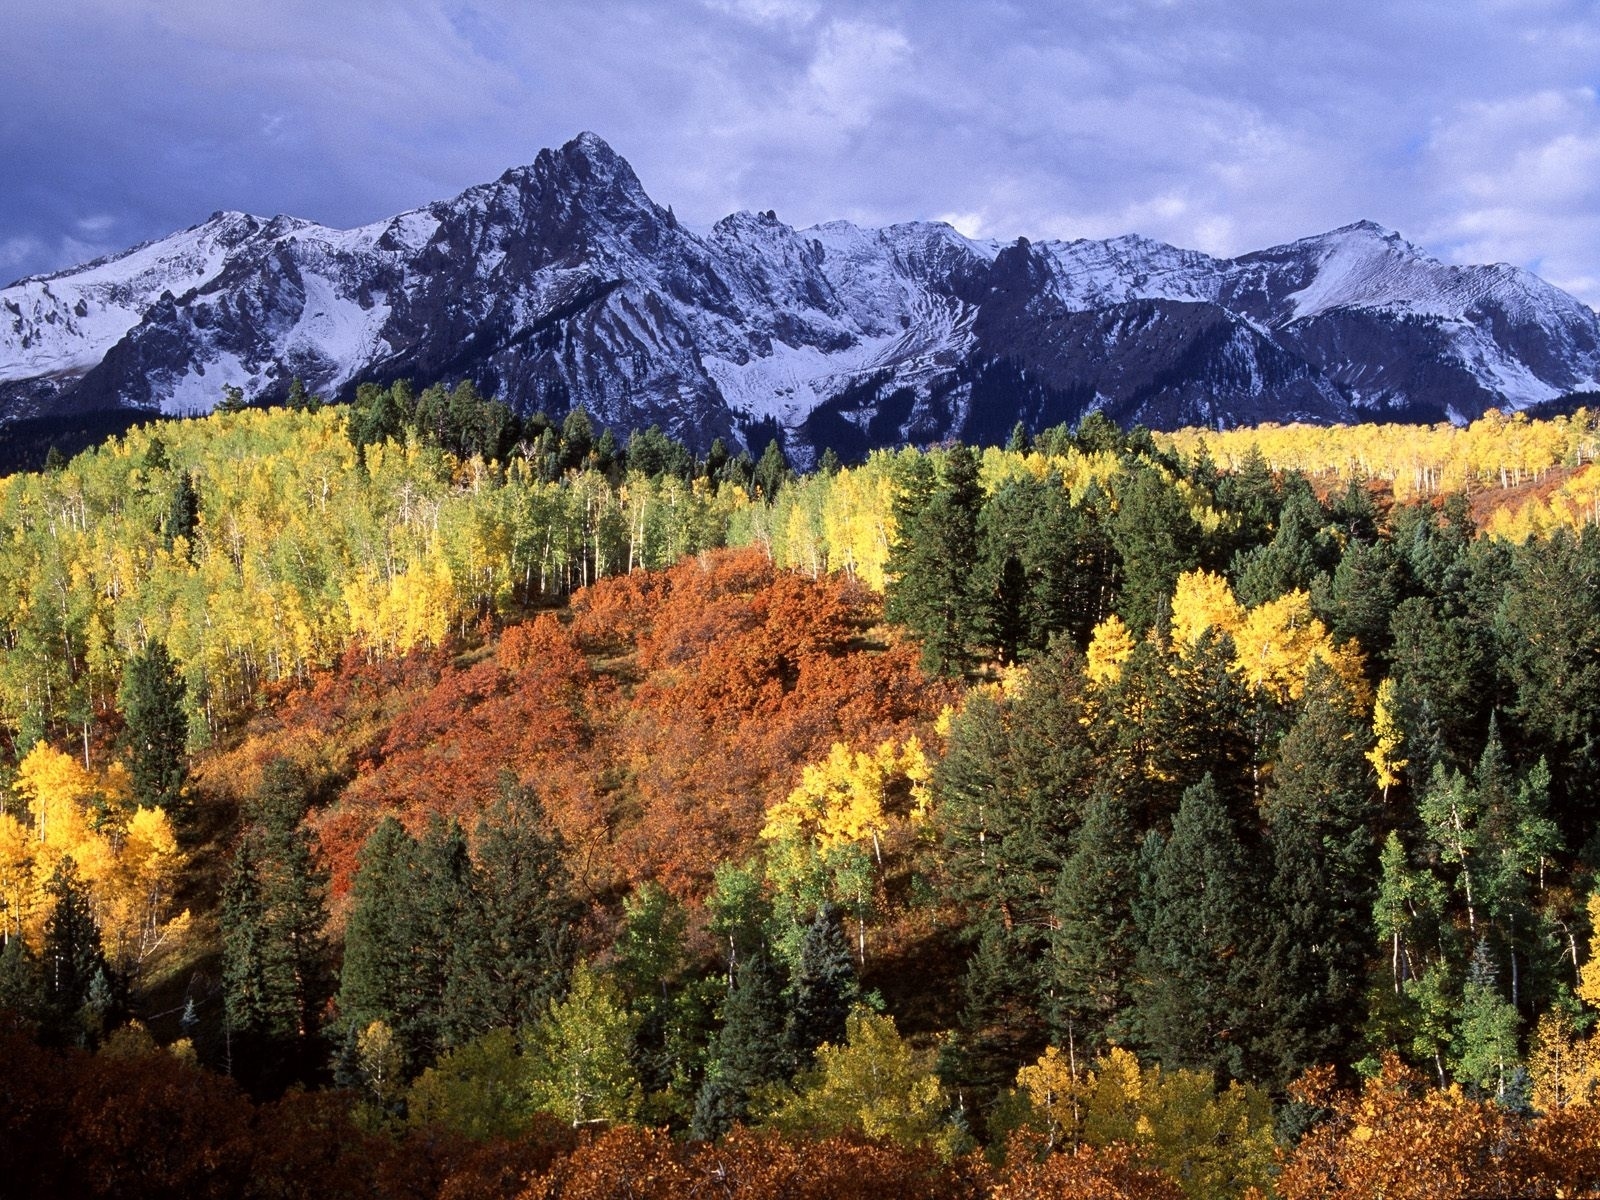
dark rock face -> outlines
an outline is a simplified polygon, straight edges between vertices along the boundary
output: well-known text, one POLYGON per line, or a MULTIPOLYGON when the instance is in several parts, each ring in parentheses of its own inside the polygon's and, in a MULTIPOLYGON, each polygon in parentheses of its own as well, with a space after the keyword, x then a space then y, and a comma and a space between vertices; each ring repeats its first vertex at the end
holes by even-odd
POLYGON ((22 281, 0 292, 0 420, 132 408, 203 412, 233 383, 264 403, 283 398, 296 375, 312 389, 342 398, 362 380, 471 381, 522 410, 560 414, 579 404, 620 433, 652 423, 702 449, 716 436, 744 445, 780 431, 801 459, 828 444, 850 454, 905 440, 1001 440, 1019 419, 1036 428, 1102 411, 1121 423, 1234 425, 1268 420, 1469 419, 1491 406, 1522 407, 1593 386, 1600 375, 1600 323, 1592 310, 1530 275, 1507 267, 1447 267, 1370 222, 1226 261, 1141 238, 1003 245, 967 240, 946 226, 922 223, 868 231, 840 221, 798 232, 769 214, 736 213, 697 235, 648 197, 627 162, 587 133, 484 186, 364 229, 337 232, 301 220, 220 213, 193 229, 75 270, 22 281))

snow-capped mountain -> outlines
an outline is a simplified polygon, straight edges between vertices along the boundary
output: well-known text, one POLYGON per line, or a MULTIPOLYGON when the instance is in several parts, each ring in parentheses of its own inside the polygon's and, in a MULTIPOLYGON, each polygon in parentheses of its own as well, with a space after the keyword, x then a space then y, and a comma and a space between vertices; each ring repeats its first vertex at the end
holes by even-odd
POLYGON ((1600 318, 1577 300, 1514 267, 1446 267, 1393 233, 1367 222, 1229 260, 1138 238, 1002 244, 967 239, 942 223, 913 223, 869 230, 840 221, 798 231, 768 214, 736 213, 697 235, 648 197, 630 167, 596 136, 585 134, 486 185, 373 225, 342 232, 293 218, 220 213, 199 226, 110 258, 0 289, 0 419, 124 408, 207 411, 231 383, 255 400, 281 399, 297 375, 314 391, 344 396, 361 380, 472 381, 525 412, 584 406, 619 433, 654 422, 699 447, 718 435, 749 446, 780 432, 800 456, 828 444, 848 453, 904 440, 1001 439, 1018 419, 1038 428, 1100 410, 1118 420, 1163 426, 1284 420, 1469 419, 1491 406, 1517 408, 1600 385, 1600 318))

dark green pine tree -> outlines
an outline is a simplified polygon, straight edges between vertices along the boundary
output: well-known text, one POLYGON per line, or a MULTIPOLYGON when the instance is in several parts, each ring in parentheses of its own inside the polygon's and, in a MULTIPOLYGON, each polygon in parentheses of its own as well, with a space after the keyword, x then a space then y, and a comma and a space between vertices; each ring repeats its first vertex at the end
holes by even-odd
POLYGON ((52 906, 44 928, 42 956, 44 1002, 49 1030, 54 1037, 81 1045, 92 1044, 99 1031, 94 1025, 106 1014, 88 1012, 97 980, 103 989, 112 977, 103 953, 100 933, 92 916, 87 892, 79 878, 76 864, 70 855, 62 857, 44 888, 52 906))
POLYGON ((1158 471, 1146 465, 1129 465, 1110 482, 1119 504, 1108 524, 1108 533, 1121 562, 1121 588, 1115 609, 1136 636, 1147 632, 1167 609, 1179 575, 1194 568, 1201 558, 1202 534, 1183 497, 1158 471))
POLYGON ((1040 481, 1026 475, 1006 482, 984 503, 979 519, 980 556, 975 586, 979 595, 979 640, 994 648, 1003 663, 1044 653, 1053 635, 1076 631, 1074 618, 1080 606, 1082 543, 1088 523, 1083 513, 1071 503, 1071 495, 1055 473, 1040 481))
POLYGON ((409 922, 405 915, 412 902, 416 842, 396 819, 389 817, 378 824, 362 847, 353 884, 337 1003, 341 1023, 351 1039, 372 1022, 382 1020, 394 1028, 410 1017, 409 982, 412 966, 409 922))
POLYGON ((1365 754, 1369 739, 1356 702, 1331 671, 1318 667, 1312 671, 1298 719, 1282 740, 1264 807, 1272 865, 1263 930, 1259 1003, 1261 1016, 1255 1056, 1260 1074, 1282 1087, 1311 1065, 1348 1062, 1361 1011, 1360 998, 1369 968, 1369 948, 1377 942, 1372 920, 1379 866, 1376 793, 1365 754))
POLYGON ((10 936, 0 954, 0 1030, 34 1036, 48 1014, 41 961, 29 950, 22 936, 10 936))
POLYGON ((1107 790, 1094 797, 1056 882, 1052 903, 1054 920, 1048 978, 1052 1002, 1052 1023, 1057 1037, 1089 1052, 1104 1044, 1118 1016, 1128 1004, 1138 940, 1133 918, 1133 899, 1139 876, 1138 835, 1122 798, 1107 790))
POLYGON ((1234 1078, 1245 1077, 1247 1037, 1256 979, 1250 952, 1256 941, 1253 912, 1257 904, 1255 867, 1210 777, 1185 792, 1166 843, 1148 841, 1140 859, 1143 878, 1134 911, 1141 942, 1131 1025, 1151 1056, 1169 1068, 1189 1068, 1234 1078))
POLYGON ((1370 658, 1385 658, 1390 647, 1389 628, 1401 592, 1402 574, 1399 560, 1390 542, 1375 541, 1349 541, 1329 581, 1313 587, 1313 602, 1337 641, 1355 638, 1370 658))
POLYGON ((451 1044, 462 1044, 495 1028, 520 1030, 544 1016, 551 1002, 564 994, 577 951, 576 926, 583 912, 564 862, 565 848, 559 833, 550 826, 535 791, 503 778, 499 797, 486 809, 476 830, 477 862, 471 876, 471 895, 454 938, 444 1006, 446 1029, 451 1044))
POLYGON ((563 421, 561 430, 559 467, 561 471, 583 469, 593 447, 594 437, 591 419, 586 409, 581 406, 570 409, 563 421))
POLYGON ((902 496, 895 509, 898 530, 888 565, 890 583, 886 591, 886 611, 890 618, 906 625, 923 640, 923 665, 934 674, 958 674, 970 664, 972 648, 981 640, 981 606, 974 574, 979 555, 978 519, 982 503, 977 460, 969 448, 958 444, 946 453, 937 484, 929 488, 926 469, 912 462, 901 482, 902 496))
POLYGON ((788 462, 778 441, 775 437, 770 440, 754 469, 753 481, 755 485, 770 503, 792 476, 788 462))
POLYGON ((405 931, 411 962, 405 1020, 395 1025, 406 1051, 407 1061, 419 1068, 436 1060, 442 1051, 457 1044, 450 1035, 455 1021, 449 1007, 458 938, 475 923, 472 865, 464 833, 456 820, 446 822, 434 815, 419 842, 414 860, 413 889, 408 901, 395 916, 405 931))
POLYGON ((274 1028, 274 1015, 266 944, 269 936, 266 907, 261 894, 260 865, 257 861, 257 838, 246 836, 239 841, 221 898, 219 921, 222 938, 222 981, 225 1011, 230 1034, 247 1040, 267 1036, 274 1028))
POLYGON ((826 904, 819 909, 804 937, 798 967, 791 984, 791 1004, 784 1038, 790 1061, 797 1069, 809 1065, 818 1046, 824 1043, 840 1044, 844 1037, 848 1013, 858 997, 859 987, 850 950, 834 911, 826 904))
POLYGON ((1323 527, 1327 523, 1326 514, 1301 476, 1293 476, 1293 485, 1287 488, 1276 531, 1270 543, 1240 552, 1234 560, 1233 570, 1238 598, 1248 609, 1298 589, 1309 591, 1320 574, 1334 565, 1337 545, 1323 527))
POLYGON ((333 988, 329 953, 325 938, 327 873, 317 860, 314 837, 302 824, 310 800, 304 777, 291 761, 278 757, 264 768, 262 785, 246 807, 248 821, 222 899, 224 998, 238 1075, 269 1091, 294 1079, 309 1080, 317 1064, 320 1017, 333 988))
POLYGON ((193 544, 199 521, 200 499, 195 487, 192 473, 183 470, 178 474, 163 526, 163 545, 171 551, 181 537, 185 542, 187 559, 193 562, 194 548, 193 544))
POLYGON ((765 954, 758 953, 747 958, 739 969, 737 983, 724 1004, 722 1027, 717 1036, 711 1064, 696 1100, 690 1133, 693 1138, 711 1140, 726 1132, 734 1123, 747 1119, 751 1093, 759 1086, 782 1079, 786 1060, 785 1017, 781 981, 776 968, 765 954))
POLYGON ((185 711, 186 686, 163 642, 154 639, 138 654, 127 662, 118 698, 125 720, 124 742, 128 756, 134 797, 141 806, 161 806, 171 813, 178 811, 186 775, 187 717, 185 711))

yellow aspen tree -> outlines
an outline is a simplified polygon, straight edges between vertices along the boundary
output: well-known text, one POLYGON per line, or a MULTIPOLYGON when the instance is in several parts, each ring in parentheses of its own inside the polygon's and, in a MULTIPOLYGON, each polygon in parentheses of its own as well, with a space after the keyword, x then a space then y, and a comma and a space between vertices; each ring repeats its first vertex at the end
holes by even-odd
POLYGON ((1373 747, 1365 755, 1374 768, 1379 786, 1386 801, 1391 787, 1400 781, 1400 772, 1409 764, 1409 760, 1398 756, 1403 743, 1403 731, 1395 714, 1395 686, 1392 679, 1386 677, 1379 685, 1373 711, 1373 747))
POLYGON ((1579 1037, 1569 1014, 1557 1007, 1540 1015, 1529 1050, 1527 1065, 1532 1085, 1531 1101, 1536 1110, 1548 1114, 1570 1107, 1592 1103, 1596 1086, 1600 1081, 1600 1062, 1596 1062, 1594 1040, 1579 1037))
POLYGON ((1191 652, 1208 630, 1215 628, 1232 636, 1244 621, 1245 613, 1225 578, 1201 568, 1179 575, 1172 600, 1171 631, 1173 649, 1182 656, 1191 652))
POLYGON ((1587 912, 1591 927, 1587 958, 1580 970, 1576 992, 1579 998, 1592 1008, 1600 1009, 1600 891, 1590 895, 1587 905, 1587 912))
POLYGON ((1076 1063, 1053 1044, 1032 1064, 1019 1069, 1016 1078, 1016 1087, 1027 1095, 1034 1112, 1045 1123, 1048 1148, 1077 1142, 1081 1134, 1084 1103, 1089 1091, 1091 1077, 1077 1069, 1076 1063))
POLYGON ((1120 679, 1123 665, 1135 650, 1134 638, 1123 621, 1113 613, 1094 627, 1087 650, 1085 671, 1090 681, 1103 687, 1108 687, 1120 679))
POLYGON ((28 829, 14 814, 0 812, 0 941, 22 935, 25 920, 30 914, 39 891, 34 872, 34 845, 28 829))

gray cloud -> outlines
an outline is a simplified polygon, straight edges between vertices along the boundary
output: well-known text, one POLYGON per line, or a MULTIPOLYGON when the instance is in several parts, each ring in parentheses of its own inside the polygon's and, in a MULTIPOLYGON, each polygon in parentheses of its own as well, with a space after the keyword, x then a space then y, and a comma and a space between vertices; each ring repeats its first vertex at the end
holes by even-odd
POLYGON ((876 0, 548 0, 536 6, 504 0, 230 0, 64 0, 8 13, 9 60, 0 75, 0 275, 51 269, 195 222, 222 206, 352 225, 451 194, 591 128, 632 161, 651 193, 691 222, 708 223, 736 208, 773 208, 798 225, 842 216, 874 223, 939 216, 989 236, 1075 237, 1137 232, 1217 253, 1236 253, 1370 216, 1451 261, 1514 261, 1600 304, 1600 18, 1590 0, 1357 0, 1338 6, 1271 0, 876 0))

